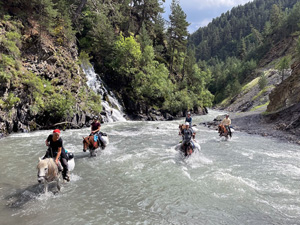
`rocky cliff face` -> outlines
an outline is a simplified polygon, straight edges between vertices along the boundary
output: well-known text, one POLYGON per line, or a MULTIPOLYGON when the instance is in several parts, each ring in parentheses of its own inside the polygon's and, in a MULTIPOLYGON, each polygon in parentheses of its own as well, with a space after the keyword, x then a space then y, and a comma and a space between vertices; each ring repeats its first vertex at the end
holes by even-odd
POLYGON ((86 84, 86 78, 79 65, 77 48, 74 41, 58 42, 55 37, 46 32, 39 32, 39 25, 34 21, 29 19, 25 25, 24 23, 7 19, 0 22, 0 101, 0 133, 5 134, 20 131, 26 132, 32 130, 56 127, 81 127, 87 124, 93 113, 100 113, 101 109, 100 97, 90 91, 86 84))
POLYGON ((267 108, 267 112, 273 112, 282 110, 292 106, 300 102, 300 62, 298 61, 292 65, 292 75, 285 80, 276 87, 271 93, 269 97, 270 97, 270 102, 267 108))

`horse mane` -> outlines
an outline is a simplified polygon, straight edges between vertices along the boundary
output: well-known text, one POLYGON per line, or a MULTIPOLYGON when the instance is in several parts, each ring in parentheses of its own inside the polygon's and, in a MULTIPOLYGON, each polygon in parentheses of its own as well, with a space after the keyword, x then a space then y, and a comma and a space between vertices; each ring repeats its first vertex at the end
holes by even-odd
POLYGON ((179 124, 179 129, 181 133, 182 131, 183 130, 184 130, 186 126, 184 125, 186 124, 179 124))

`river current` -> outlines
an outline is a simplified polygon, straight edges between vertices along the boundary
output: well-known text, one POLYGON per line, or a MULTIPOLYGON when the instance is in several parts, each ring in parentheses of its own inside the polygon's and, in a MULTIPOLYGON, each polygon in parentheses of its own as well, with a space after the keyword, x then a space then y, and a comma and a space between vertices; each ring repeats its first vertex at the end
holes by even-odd
MULTIPOLYGON (((64 184, 60 193, 54 194, 54 185, 50 186, 50 192, 46 195, 42 193, 42 185, 37 184, 37 169, 38 158, 46 151, 45 140, 51 131, 39 131, 30 133, 14 134, 0 140, 0 177, 0 225, 21 224, 29 225, 41 224, 45 225, 50 224, 78 225, 85 224, 221 224, 235 225, 246 224, 260 225, 269 224, 300 224, 300 146, 264 137, 235 132, 232 139, 227 141, 219 138, 217 132, 199 124, 196 139, 201 144, 201 151, 187 159, 174 149, 180 138, 178 134, 178 124, 184 122, 183 117, 181 120, 160 122, 137 122, 129 121, 103 124, 101 129, 109 135, 110 143, 96 158, 90 158, 88 153, 82 152, 82 136, 89 135, 89 128, 63 131, 61 136, 66 149, 75 153, 75 168, 71 175, 71 181, 64 184)), ((193 117, 193 123, 198 124, 204 121, 211 121, 219 112, 211 111, 208 115, 193 117)))

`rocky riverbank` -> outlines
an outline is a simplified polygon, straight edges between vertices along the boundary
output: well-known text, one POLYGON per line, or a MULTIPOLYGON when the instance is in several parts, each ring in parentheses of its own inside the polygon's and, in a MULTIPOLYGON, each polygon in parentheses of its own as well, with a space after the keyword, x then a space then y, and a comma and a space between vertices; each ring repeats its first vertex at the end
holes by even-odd
MULTIPOLYGON (((230 113, 230 117, 232 121, 232 125, 236 131, 246 132, 246 133, 264 136, 265 137, 272 137, 284 141, 300 144, 300 130, 298 126, 300 122, 294 112, 300 111, 300 103, 290 108, 280 112, 270 114, 266 114, 259 112, 230 113)), ((217 129, 218 125, 224 117, 222 114, 213 120, 215 121, 208 121, 203 124, 212 129, 217 129)))

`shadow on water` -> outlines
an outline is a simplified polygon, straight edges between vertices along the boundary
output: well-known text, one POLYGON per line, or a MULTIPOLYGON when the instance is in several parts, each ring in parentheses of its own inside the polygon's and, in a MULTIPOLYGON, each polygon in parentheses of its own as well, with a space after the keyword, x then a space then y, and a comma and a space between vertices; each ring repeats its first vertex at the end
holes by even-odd
MULTIPOLYGON (((7 202, 6 206, 13 209, 17 209, 21 208, 29 202, 35 200, 39 195, 44 194, 44 185, 42 184, 37 184, 39 183, 32 185, 27 187, 23 189, 16 189, 13 193, 8 195, 4 198, 7 202)), ((48 187, 48 191, 54 193, 52 194, 56 194, 58 193, 55 182, 51 183, 50 183, 48 187)))

